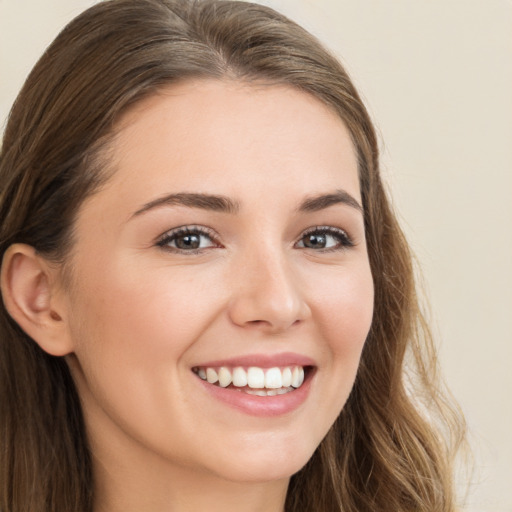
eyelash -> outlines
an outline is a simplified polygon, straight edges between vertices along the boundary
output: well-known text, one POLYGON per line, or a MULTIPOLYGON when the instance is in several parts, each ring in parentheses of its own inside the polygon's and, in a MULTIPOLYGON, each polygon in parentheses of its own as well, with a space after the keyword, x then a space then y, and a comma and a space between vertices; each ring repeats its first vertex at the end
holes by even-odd
MULTIPOLYGON (((219 247, 216 233, 211 229, 200 226, 184 226, 170 231, 164 234, 156 243, 157 246, 165 250, 177 253, 190 255, 199 254, 210 248, 184 249, 170 246, 170 243, 174 242, 181 237, 189 235, 199 235, 199 237, 207 237, 212 243, 212 247, 219 247)), ((328 235, 334 237, 338 242, 334 247, 317 249, 308 248, 318 252, 325 253, 345 250, 355 245, 353 241, 345 231, 339 228, 328 226, 316 226, 303 232, 299 241, 302 241, 305 237, 313 235, 322 236, 328 235)), ((308 249, 307 246, 302 248, 308 249)))
POLYGON ((166 233, 155 244, 165 250, 182 254, 197 254, 207 249, 203 248, 187 250, 181 249, 177 247, 171 247, 169 244, 181 237, 189 235, 197 235, 208 238, 213 242, 215 247, 216 241, 216 234, 213 230, 199 226, 186 226, 177 228, 166 233))
POLYGON ((326 235, 331 236, 337 239, 338 243, 334 247, 328 248, 318 249, 319 252, 325 253, 344 250, 351 247, 355 245, 353 241, 349 236, 345 230, 338 228, 330 226, 318 226, 311 228, 302 233, 300 241, 306 237, 312 235, 326 235))

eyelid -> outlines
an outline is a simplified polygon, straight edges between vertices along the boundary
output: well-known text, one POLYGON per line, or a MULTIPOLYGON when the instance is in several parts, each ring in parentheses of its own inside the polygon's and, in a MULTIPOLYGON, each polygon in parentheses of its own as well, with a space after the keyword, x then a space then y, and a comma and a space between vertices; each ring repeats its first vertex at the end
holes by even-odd
POLYGON ((155 245, 165 250, 178 253, 196 254, 209 248, 192 249, 185 251, 178 248, 174 248, 168 245, 168 242, 173 238, 181 235, 194 234, 198 234, 209 238, 215 246, 219 247, 221 245, 218 241, 218 234, 212 229, 205 226, 197 225, 183 225, 171 229, 165 232, 156 239, 155 245))
MULTIPOLYGON (((167 231, 158 237, 155 242, 156 246, 168 251, 181 254, 187 254, 191 255, 200 253, 211 248, 217 248, 222 247, 219 241, 219 235, 211 228, 199 225, 182 225, 167 231), (187 250, 182 249, 168 245, 171 240, 181 235, 186 235, 188 234, 197 234, 209 238, 214 246, 187 250)), ((333 236, 338 239, 338 243, 333 247, 316 249, 305 247, 298 247, 301 249, 310 249, 316 252, 324 253, 327 252, 341 251, 354 246, 355 243, 346 230, 338 227, 326 225, 319 225, 308 228, 302 232, 298 241, 294 243, 294 247, 307 236, 313 233, 333 236)))
POLYGON ((308 228, 302 232, 301 236, 304 236, 314 232, 329 233, 339 234, 348 238, 350 238, 346 230, 335 226, 327 225, 317 225, 312 227, 308 228))
POLYGON ((315 252, 326 252, 341 251, 356 245, 353 239, 346 230, 338 227, 326 225, 320 225, 309 228, 302 232, 298 242, 302 240, 306 236, 315 233, 325 234, 337 237, 339 239, 341 239, 339 244, 334 247, 327 248, 321 249, 314 249, 315 252))

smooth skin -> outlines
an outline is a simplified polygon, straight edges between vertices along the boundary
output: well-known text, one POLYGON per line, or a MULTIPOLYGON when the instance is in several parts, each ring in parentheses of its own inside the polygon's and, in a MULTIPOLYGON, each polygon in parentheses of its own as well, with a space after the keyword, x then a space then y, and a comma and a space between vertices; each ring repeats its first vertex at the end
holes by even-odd
POLYGON ((338 116, 316 99, 292 88, 207 80, 181 83, 163 90, 133 107, 119 122, 107 165, 115 171, 106 185, 81 206, 76 224, 76 242, 70 256, 71 280, 63 280, 63 273, 21 243, 10 248, 3 262, 2 288, 10 314, 48 352, 66 357, 81 397, 94 462, 97 512, 282 511, 289 478, 306 463, 342 409, 352 387, 373 313, 373 287, 365 237, 355 150, 348 131, 338 116), (316 363, 307 399, 290 413, 266 417, 249 415, 213 397, 191 368, 209 361, 252 355, 275 355, 289 352, 309 357, 316 363), (210 203, 200 206, 160 200, 170 194, 222 195, 232 206, 221 211, 210 203), (307 199, 341 192, 344 199, 310 209, 298 209, 307 199), (186 236, 172 231, 185 226, 186 236))

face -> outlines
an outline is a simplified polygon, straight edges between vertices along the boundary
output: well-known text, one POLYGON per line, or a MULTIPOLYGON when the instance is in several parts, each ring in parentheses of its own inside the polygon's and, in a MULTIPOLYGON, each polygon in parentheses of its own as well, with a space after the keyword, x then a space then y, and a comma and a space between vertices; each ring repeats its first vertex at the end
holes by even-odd
POLYGON ((348 132, 341 120, 319 101, 299 91, 285 87, 202 81, 171 87, 137 105, 121 119, 109 160, 115 171, 106 186, 81 206, 76 225, 76 243, 72 257, 73 281, 67 292, 67 318, 75 352, 67 357, 81 397, 93 450, 104 462, 119 455, 158 460, 172 468, 211 474, 232 481, 259 481, 287 478, 305 464, 340 412, 350 392, 372 318, 373 288, 366 246, 355 151, 348 132))

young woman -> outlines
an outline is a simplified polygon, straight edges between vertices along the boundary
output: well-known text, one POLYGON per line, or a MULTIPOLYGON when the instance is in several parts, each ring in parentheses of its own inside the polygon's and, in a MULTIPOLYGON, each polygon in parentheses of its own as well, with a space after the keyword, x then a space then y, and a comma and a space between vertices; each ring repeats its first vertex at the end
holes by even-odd
POLYGON ((0 164, 0 230, 2 308, 0 330, 0 510, 6 511, 276 511, 454 511, 451 458, 461 431, 460 420, 438 391, 433 346, 417 306, 409 251, 386 198, 379 175, 377 143, 371 121, 344 69, 311 35, 271 9, 243 2, 166 0, 110 0, 87 10, 62 32, 36 65, 13 107, 4 136, 0 164))

